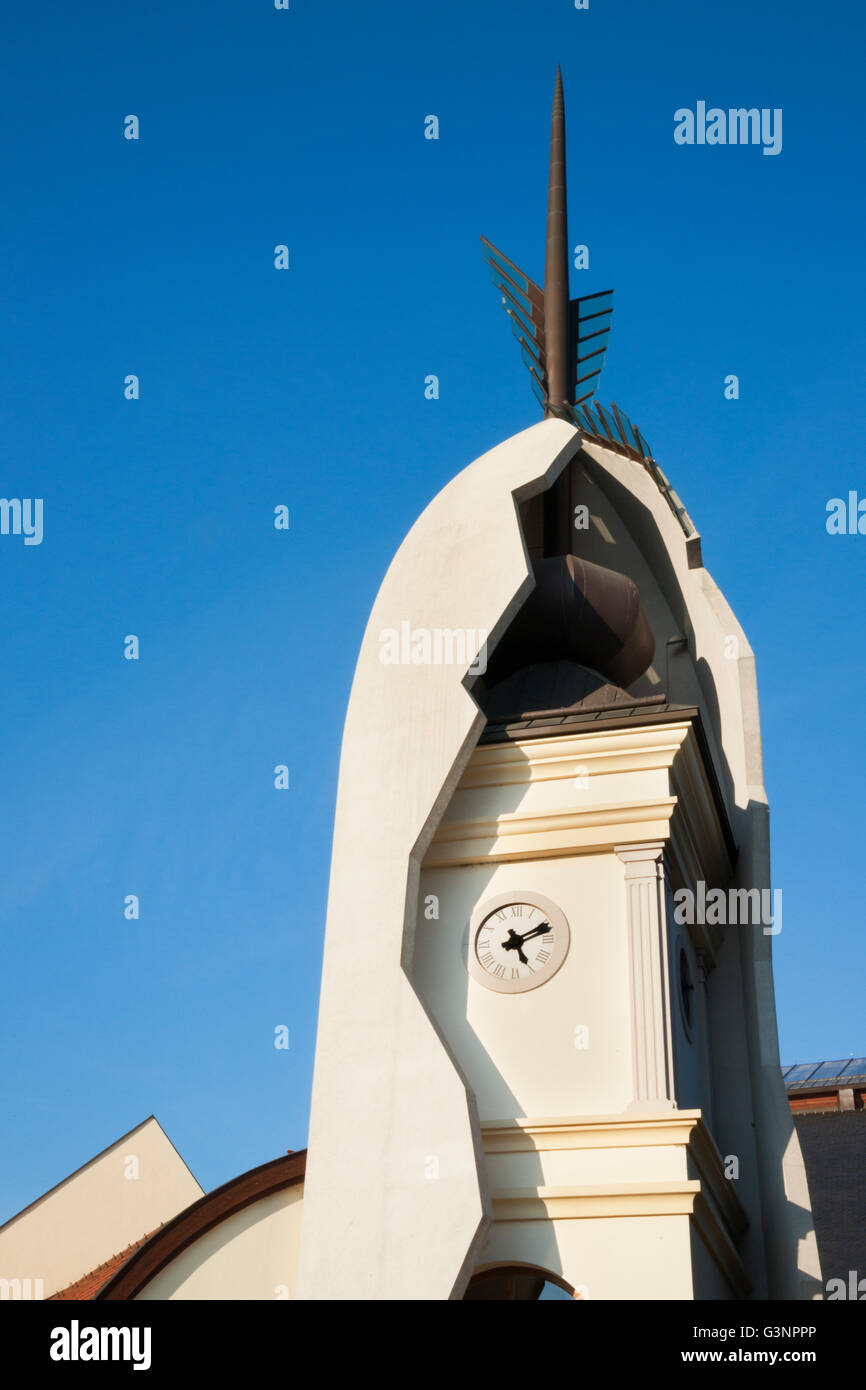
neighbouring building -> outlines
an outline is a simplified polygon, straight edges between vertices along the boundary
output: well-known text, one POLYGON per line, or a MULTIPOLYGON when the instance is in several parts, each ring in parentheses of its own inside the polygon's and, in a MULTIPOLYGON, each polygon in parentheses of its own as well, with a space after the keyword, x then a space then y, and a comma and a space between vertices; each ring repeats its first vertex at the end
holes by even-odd
POLYGON ((792 1065, 783 1068, 783 1075, 807 1174, 826 1298, 866 1300, 866 1094, 866 1057, 792 1065))

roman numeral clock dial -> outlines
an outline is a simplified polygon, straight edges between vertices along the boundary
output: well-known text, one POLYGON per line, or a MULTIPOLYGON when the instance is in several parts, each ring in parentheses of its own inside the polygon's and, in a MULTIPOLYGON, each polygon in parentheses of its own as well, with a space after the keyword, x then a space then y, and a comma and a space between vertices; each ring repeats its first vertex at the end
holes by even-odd
POLYGON ((563 964, 570 946, 570 930, 564 914, 552 901, 534 892, 511 892, 486 900, 473 912, 467 946, 467 964, 470 976, 486 988, 503 993, 520 993, 536 988, 553 977, 563 964))

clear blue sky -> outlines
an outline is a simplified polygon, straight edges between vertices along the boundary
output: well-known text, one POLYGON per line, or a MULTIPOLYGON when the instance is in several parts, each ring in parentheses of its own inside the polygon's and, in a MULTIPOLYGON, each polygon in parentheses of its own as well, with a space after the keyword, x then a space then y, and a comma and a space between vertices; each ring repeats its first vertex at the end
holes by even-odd
POLYGON ((43 545, 0 536, 2 587, 2 1175, 2 1220, 153 1111, 206 1189, 305 1140, 339 744, 353 666, 368 609, 393 551, 430 496, 476 455, 539 417, 479 249, 481 232, 541 278, 550 103, 557 60, 566 80, 572 241, 590 245, 590 271, 573 274, 573 292, 616 288, 614 329, 601 389, 637 421, 702 532, 705 562, 737 613, 757 653, 776 885, 784 891, 784 930, 774 943, 783 1061, 866 1052, 863 1016, 864 538, 826 535, 826 500, 866 486, 863 462, 864 296, 862 59, 866 22, 857 2, 592 0, 584 13, 567 0, 441 0, 437 5, 295 1, 282 13, 270 1, 8 6, 2 20, 3 366, 1 495, 45 498, 43 545), (697 104, 783 108, 783 151, 675 146, 673 112, 697 104), (290 765, 291 791, 273 790, 274 764, 290 765), (273 530, 273 508, 290 506, 291 531, 273 530), (122 659, 127 633, 141 637, 141 660, 122 659), (273 269, 275 244, 289 244, 291 270, 273 269), (140 116, 141 140, 123 139, 125 115, 140 116), (440 116, 440 141, 423 139, 425 115, 440 116), (141 377, 141 400, 124 400, 126 374, 141 377), (740 376, 740 400, 723 399, 726 374, 740 376), (140 921, 122 915, 128 893, 141 896, 140 921), (440 400, 424 400, 426 374, 440 376, 440 400), (273 1049, 276 1025, 290 1027, 290 1051, 273 1049))

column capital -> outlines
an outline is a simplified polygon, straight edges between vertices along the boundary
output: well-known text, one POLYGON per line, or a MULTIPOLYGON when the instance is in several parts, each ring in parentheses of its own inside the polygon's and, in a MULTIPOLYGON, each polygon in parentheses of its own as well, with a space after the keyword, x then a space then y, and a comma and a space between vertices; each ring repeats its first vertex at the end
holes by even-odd
POLYGON ((649 843, 615 846, 614 852, 626 867, 626 878, 655 878, 661 876, 665 846, 663 842, 649 842, 649 843))

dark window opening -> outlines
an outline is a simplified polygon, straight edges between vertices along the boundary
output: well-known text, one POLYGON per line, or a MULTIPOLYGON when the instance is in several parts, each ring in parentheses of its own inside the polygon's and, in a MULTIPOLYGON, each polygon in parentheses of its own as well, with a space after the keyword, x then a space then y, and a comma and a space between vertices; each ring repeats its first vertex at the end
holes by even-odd
POLYGON ((564 1282, 542 1270, 529 1266, 500 1266, 479 1273, 473 1276, 464 1295, 464 1300, 480 1301, 539 1300, 545 1301, 562 1300, 574 1301, 575 1294, 564 1282))

